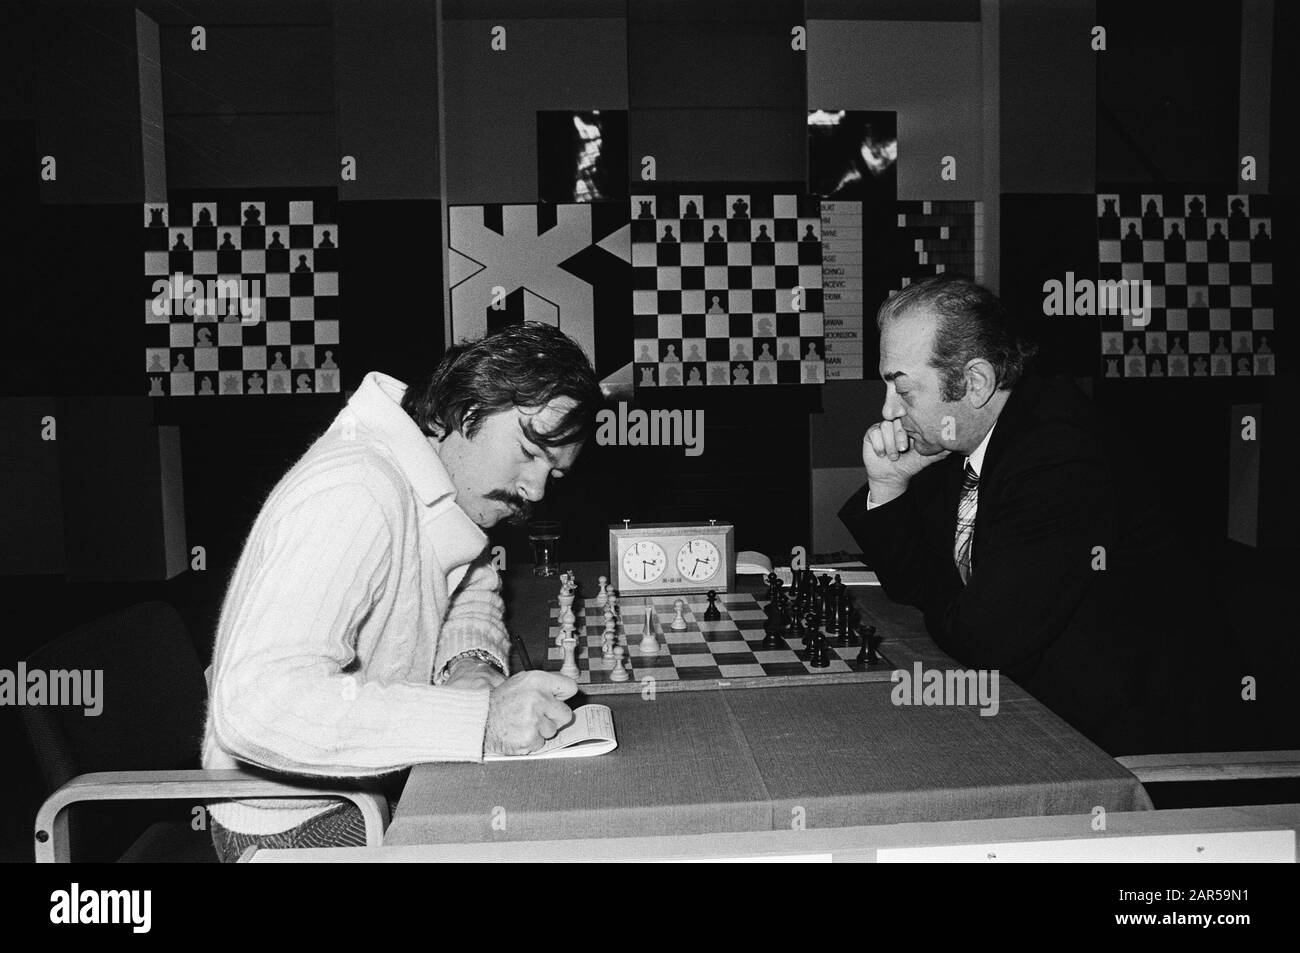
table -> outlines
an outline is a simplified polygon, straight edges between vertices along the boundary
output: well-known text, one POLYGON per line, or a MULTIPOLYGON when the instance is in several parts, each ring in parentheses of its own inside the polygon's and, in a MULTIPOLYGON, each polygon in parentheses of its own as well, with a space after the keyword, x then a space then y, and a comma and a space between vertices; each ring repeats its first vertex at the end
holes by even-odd
POLYGON ((938 860, 989 863, 1058 861, 1295 862, 1300 818, 1299 805, 1258 805, 1109 813, 1105 830, 1098 830, 1078 816, 1066 815, 897 824, 839 828, 623 838, 600 838, 460 844, 415 844, 402 846, 251 850, 242 859, 252 863, 555 862, 629 862, 746 859, 750 858, 845 862, 910 862, 938 860))
MULTIPOLYGON (((1134 776, 1011 681, 1000 678, 998 715, 984 718, 972 707, 894 705, 889 683, 735 689, 600 697, 613 711, 620 747, 595 758, 508 763, 419 765, 413 768, 384 841, 386 846, 669 836, 821 829, 1073 814, 1084 825, 1098 805, 1110 813, 1150 810, 1151 802, 1134 776)), ((509 622, 536 666, 546 656, 547 602, 559 588, 556 580, 534 578, 527 566, 506 574, 509 622)), ((891 604, 877 587, 860 587, 854 593, 866 619, 887 639, 901 642, 929 668, 959 668, 931 642, 916 611, 891 604)), ((570 565, 586 587, 607 570, 601 563, 570 565)), ((758 590, 762 582, 752 576, 743 586, 758 590)))

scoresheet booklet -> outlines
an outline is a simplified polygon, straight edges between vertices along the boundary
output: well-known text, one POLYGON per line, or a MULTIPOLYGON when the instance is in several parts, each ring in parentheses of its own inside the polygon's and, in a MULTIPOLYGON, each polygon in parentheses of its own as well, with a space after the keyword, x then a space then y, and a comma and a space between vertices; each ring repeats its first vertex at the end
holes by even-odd
POLYGON ((609 707, 599 704, 588 704, 574 710, 574 720, 536 751, 521 755, 485 754, 485 761, 509 761, 541 759, 588 757, 605 754, 617 747, 617 743, 612 714, 609 707))

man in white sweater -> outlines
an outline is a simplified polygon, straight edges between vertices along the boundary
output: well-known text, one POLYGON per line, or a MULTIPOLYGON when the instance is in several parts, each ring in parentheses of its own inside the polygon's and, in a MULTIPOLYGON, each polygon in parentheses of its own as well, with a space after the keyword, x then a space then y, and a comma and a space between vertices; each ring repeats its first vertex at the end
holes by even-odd
MULTIPOLYGON (((208 768, 252 766, 292 775, 342 778, 379 777, 425 761, 480 761, 485 753, 523 753, 534 750, 572 719, 564 700, 577 690, 572 680, 535 670, 508 677, 510 651, 497 572, 487 563, 485 529, 505 519, 524 521, 549 484, 571 468, 593 426, 601 391, 589 361, 578 346, 550 325, 528 323, 450 350, 428 379, 410 388, 385 374, 368 373, 347 406, 269 495, 249 535, 224 601, 209 679, 210 699, 202 762, 208 768)), ((214 844, 223 860, 233 860, 248 846, 339 846, 365 843, 359 810, 343 801, 290 799, 216 802, 210 806, 214 844)))

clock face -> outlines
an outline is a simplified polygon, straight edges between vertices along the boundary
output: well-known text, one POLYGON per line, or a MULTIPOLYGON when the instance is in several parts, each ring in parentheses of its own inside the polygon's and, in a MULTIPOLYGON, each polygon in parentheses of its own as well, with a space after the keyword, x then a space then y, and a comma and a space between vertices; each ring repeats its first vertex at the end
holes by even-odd
POLYGON ((647 540, 639 540, 630 544, 623 558, 623 569, 630 579, 638 583, 651 583, 663 574, 667 564, 667 558, 664 549, 657 543, 647 540))
POLYGON ((697 583, 701 583, 716 575, 721 565, 721 559, 718 547, 711 541, 701 538, 690 539, 679 551, 676 560, 676 568, 684 579, 697 583))

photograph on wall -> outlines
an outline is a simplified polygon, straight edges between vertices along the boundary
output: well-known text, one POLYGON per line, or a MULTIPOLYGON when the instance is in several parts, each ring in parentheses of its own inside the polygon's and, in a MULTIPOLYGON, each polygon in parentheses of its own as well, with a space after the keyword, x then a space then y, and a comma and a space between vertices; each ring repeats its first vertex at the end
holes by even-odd
POLYGON ((581 203, 626 199, 628 192, 628 113, 620 110, 591 110, 587 111, 538 111, 537 116, 538 189, 540 201, 550 203, 581 203))
POLYGON ((809 159, 808 164, 809 189, 814 194, 841 200, 893 200, 897 193, 897 170, 898 152, 897 113, 890 111, 810 110, 808 116, 809 159))

